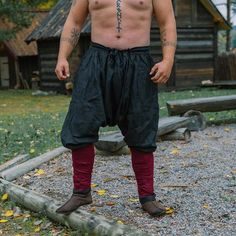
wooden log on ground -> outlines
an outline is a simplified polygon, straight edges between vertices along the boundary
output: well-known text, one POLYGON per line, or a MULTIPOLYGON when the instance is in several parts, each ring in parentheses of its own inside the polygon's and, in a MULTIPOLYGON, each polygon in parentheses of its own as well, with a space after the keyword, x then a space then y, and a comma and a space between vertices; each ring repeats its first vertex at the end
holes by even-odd
POLYGON ((11 181, 23 175, 36 168, 42 164, 58 156, 67 151, 69 151, 70 150, 64 147, 60 147, 41 155, 31 159, 25 162, 18 165, 5 170, 0 173, 0 176, 6 180, 11 181))
POLYGON ((126 144, 123 139, 124 138, 120 131, 116 131, 116 132, 103 135, 102 134, 99 138, 99 141, 96 143, 95 144, 96 149, 103 151, 107 151, 111 153, 117 152, 120 149, 125 146, 126 146, 126 144))
POLYGON ((227 81, 216 81, 210 84, 202 84, 201 87, 216 87, 222 89, 236 89, 236 80, 227 80, 229 81, 225 80, 227 81))
POLYGON ((190 119, 187 117, 181 117, 175 116, 177 117, 172 116, 174 117, 170 117, 160 118, 159 122, 158 133, 157 131, 157 136, 160 136, 171 132, 179 128, 187 127, 188 123, 189 125, 190 119))
POLYGON ((28 154, 24 154, 22 155, 16 156, 16 157, 6 162, 1 165, 0 166, 0 172, 1 172, 7 169, 17 165, 24 162, 30 158, 28 154))
MULTIPOLYGON (((123 139, 124 138, 120 131, 117 131, 112 134, 110 133, 106 135, 103 135, 99 137, 99 141, 95 144, 95 146, 98 151, 103 151, 101 152, 105 155, 118 155, 122 154, 127 155, 126 149, 123 149, 126 151, 122 153, 118 151, 122 149, 122 148, 126 146, 126 144, 123 139)), ((182 127, 186 127, 189 123, 190 122, 190 118, 186 117, 167 117, 163 118, 159 118, 159 124, 157 136, 160 136, 166 134, 175 130, 182 127)))
POLYGON ((185 142, 189 142, 191 138, 191 131, 187 128, 180 128, 176 130, 167 134, 161 136, 158 138, 162 141, 167 141, 180 140, 184 140, 185 142))
POLYGON ((83 210, 78 209, 72 213, 68 217, 62 214, 58 214, 54 211, 61 205, 57 201, 47 196, 43 195, 31 190, 24 188, 14 184, 3 179, 0 179, 0 194, 8 193, 10 199, 18 204, 19 204, 32 211, 45 215, 52 220, 62 224, 70 227, 73 229, 78 230, 78 235, 92 235, 105 236, 103 235, 112 236, 124 235, 131 236, 143 236, 148 234, 141 231, 135 228, 120 224, 116 223, 115 221, 106 219, 105 217, 89 213, 83 210))
POLYGON ((181 115, 190 110, 195 110, 203 112, 214 112, 228 110, 236 109, 236 95, 229 95, 227 96, 219 96, 211 97, 199 98, 187 99, 171 101, 167 101, 167 106, 169 115, 173 116, 174 115, 181 115))

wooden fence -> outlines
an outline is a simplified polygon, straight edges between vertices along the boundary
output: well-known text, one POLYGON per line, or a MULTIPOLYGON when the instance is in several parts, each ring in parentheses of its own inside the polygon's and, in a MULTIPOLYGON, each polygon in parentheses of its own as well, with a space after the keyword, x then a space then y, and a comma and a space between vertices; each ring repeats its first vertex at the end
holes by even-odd
POLYGON ((223 53, 217 57, 216 64, 215 78, 217 81, 222 80, 236 80, 236 53, 228 52, 227 53, 223 53))

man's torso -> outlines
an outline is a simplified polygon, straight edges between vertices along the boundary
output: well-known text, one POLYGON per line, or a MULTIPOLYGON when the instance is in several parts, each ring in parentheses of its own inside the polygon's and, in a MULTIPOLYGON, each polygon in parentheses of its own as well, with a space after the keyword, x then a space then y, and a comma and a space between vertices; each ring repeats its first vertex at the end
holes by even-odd
POLYGON ((92 41, 109 47, 120 49, 124 49, 141 46, 146 46, 150 44, 150 34, 151 22, 153 10, 152 0, 89 0, 89 12, 91 16, 92 27, 91 38, 92 41))

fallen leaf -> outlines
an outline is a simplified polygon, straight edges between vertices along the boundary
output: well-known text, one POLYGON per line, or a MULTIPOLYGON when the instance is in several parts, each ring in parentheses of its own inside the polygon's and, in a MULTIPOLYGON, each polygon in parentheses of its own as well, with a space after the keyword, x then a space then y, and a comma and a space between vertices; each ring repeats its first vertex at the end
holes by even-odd
POLYGON ((90 212, 96 212, 96 207, 91 207, 90 210, 90 212))
POLYGON ((117 204, 114 202, 107 202, 106 205, 109 206, 113 206, 117 204))
POLYGON ((104 183, 110 182, 116 179, 112 178, 106 178, 104 179, 103 180, 104 183))
POLYGON ((35 153, 35 149, 31 148, 33 149, 30 149, 30 154, 31 154, 35 153))
POLYGON ((42 229, 40 227, 36 227, 34 230, 34 232, 38 232, 42 229))
POLYGON ((208 209, 209 207, 209 205, 208 204, 204 204, 203 207, 204 208, 208 209))
POLYGON ((92 189, 93 188, 98 186, 98 184, 91 184, 92 189))
POLYGON ((129 198, 128 201, 131 202, 139 202, 139 199, 137 198, 129 198))
POLYGON ((230 129, 229 128, 225 128, 224 131, 229 132, 230 132, 230 129))
POLYGON ((173 214, 174 212, 173 208, 168 208, 167 206, 166 210, 166 214, 173 214))
POLYGON ((43 169, 39 169, 38 171, 37 169, 35 176, 37 176, 45 174, 45 171, 43 169))
POLYGON ((119 195, 113 195, 115 194, 109 196, 112 198, 119 198, 119 195))
POLYGON ((13 216, 14 213, 13 210, 7 210, 3 215, 7 217, 13 216))
POLYGON ((28 179, 32 178, 28 175, 23 176, 24 179, 28 179))
POLYGON ((5 223, 9 221, 5 219, 0 219, 0 223, 5 223))
POLYGON ((118 220, 117 223, 120 224, 125 224, 120 220, 118 220))
POLYGON ((106 194, 106 190, 102 189, 101 190, 97 190, 97 194, 101 196, 105 195, 106 194))
POLYGON ((8 194, 6 193, 2 195, 1 200, 5 201, 6 200, 8 199, 8 194))
POLYGON ((28 218, 32 216, 29 214, 26 214, 22 215, 26 218, 28 218))
POLYGON ((170 152, 170 154, 175 155, 179 155, 180 153, 179 149, 176 148, 174 149, 170 152))
POLYGON ((129 180, 136 178, 132 175, 125 175, 121 177, 128 179, 129 180))

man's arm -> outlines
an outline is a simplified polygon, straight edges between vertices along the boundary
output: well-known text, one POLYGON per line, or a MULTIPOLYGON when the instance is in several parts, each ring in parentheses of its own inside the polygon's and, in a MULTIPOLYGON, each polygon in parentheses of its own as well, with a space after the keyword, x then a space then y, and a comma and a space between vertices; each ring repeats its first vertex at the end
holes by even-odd
POLYGON ((69 69, 69 65, 67 60, 75 46, 77 45, 83 25, 88 15, 88 0, 73 0, 71 8, 66 21, 64 25, 60 40, 60 45, 57 65, 55 71, 59 80, 63 80, 68 78, 70 76, 69 69))
POLYGON ((152 69, 150 74, 154 75, 153 76, 152 78, 153 82, 158 83, 166 83, 168 80, 173 66, 176 47, 177 41, 176 25, 173 8, 171 0, 153 0, 153 3, 154 13, 160 29, 161 44, 162 46, 163 59, 161 62, 156 64, 152 69))

